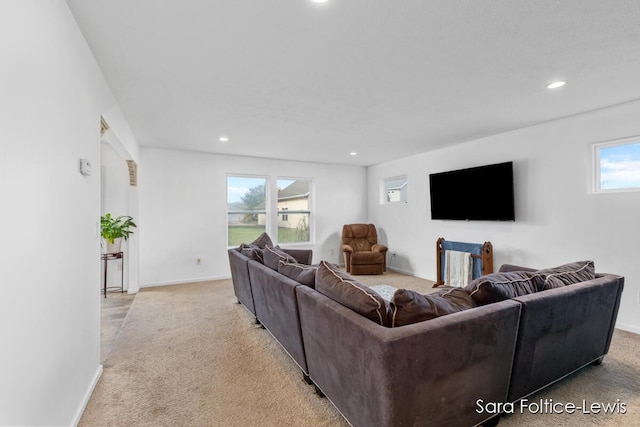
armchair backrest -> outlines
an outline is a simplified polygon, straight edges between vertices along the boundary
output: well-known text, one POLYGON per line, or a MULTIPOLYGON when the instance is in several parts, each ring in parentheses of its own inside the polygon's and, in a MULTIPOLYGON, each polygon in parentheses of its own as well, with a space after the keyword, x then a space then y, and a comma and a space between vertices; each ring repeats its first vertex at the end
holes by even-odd
POLYGON ((372 224, 348 224, 343 226, 342 237, 342 244, 351 246, 355 252, 370 251, 373 245, 377 244, 377 232, 375 226, 372 224))

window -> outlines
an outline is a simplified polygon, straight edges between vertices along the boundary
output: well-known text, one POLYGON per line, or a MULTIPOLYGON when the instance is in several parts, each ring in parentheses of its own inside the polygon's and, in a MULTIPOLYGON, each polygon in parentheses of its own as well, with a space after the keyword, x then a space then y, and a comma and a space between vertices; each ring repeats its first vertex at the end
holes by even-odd
POLYGON ((405 176, 386 178, 383 181, 383 194, 382 203, 408 202, 408 196, 407 192, 408 188, 408 182, 406 174, 405 176))
POLYGON ((267 177, 237 176, 227 176, 227 183, 228 238, 228 246, 237 246, 243 243, 248 243, 254 241, 261 233, 265 232, 268 219, 266 206, 267 194, 267 177))
POLYGON ((594 192, 600 192, 625 191, 640 190, 640 136, 632 139, 618 140, 594 145, 594 192))
POLYGON ((273 182, 269 183, 268 177, 258 176, 227 175, 227 225, 228 231, 227 246, 233 247, 254 241, 261 233, 267 232, 275 244, 309 243, 312 239, 312 183, 311 179, 289 178, 280 178, 276 179, 277 191, 277 201, 273 195, 275 190, 273 182), (272 207, 274 202, 277 202, 276 208, 272 207))
POLYGON ((297 179, 279 178, 277 182, 278 194, 277 198, 278 230, 277 236, 278 243, 302 243, 311 241, 311 196, 312 184, 311 180, 305 179, 297 179))

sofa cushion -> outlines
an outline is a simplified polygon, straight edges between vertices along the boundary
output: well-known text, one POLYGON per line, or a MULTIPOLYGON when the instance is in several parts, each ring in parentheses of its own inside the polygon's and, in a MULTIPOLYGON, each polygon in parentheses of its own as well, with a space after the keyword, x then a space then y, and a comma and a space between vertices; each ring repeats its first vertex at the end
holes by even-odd
POLYGON ((474 280, 469 284, 465 288, 477 305, 484 305, 520 296, 537 292, 541 285, 539 284, 542 280, 541 276, 536 272, 522 271, 492 273, 474 280))
POLYGON ((251 259, 259 262, 264 264, 263 250, 256 245, 250 244, 241 244, 238 249, 241 254, 251 259))
POLYGON ((537 271, 538 274, 542 276, 543 280, 541 281, 539 290, 544 290, 556 288, 581 282, 595 279, 595 267, 593 261, 587 260, 589 261, 580 261, 566 264, 556 267, 537 271))
POLYGON ((254 245, 262 249, 263 249, 267 246, 273 246, 273 243, 269 235, 265 232, 262 233, 262 234, 255 239, 252 243, 252 245, 254 245))
POLYGON ((404 289, 399 289, 395 291, 390 303, 390 327, 396 327, 412 324, 472 308, 477 306, 467 291, 461 288, 443 288, 432 294, 423 295, 413 291, 404 289))
POLYGON ((316 290, 335 301, 353 310, 363 316, 381 325, 388 326, 388 306, 385 300, 377 293, 365 285, 356 281, 350 276, 329 263, 322 261, 320 264, 316 273, 316 290))
POLYGON ((263 252, 264 264, 270 268, 276 271, 278 270, 278 265, 280 261, 295 263, 298 261, 295 258, 285 252, 278 246, 265 246, 263 252))
POLYGON ((314 266, 293 262, 289 262, 281 260, 278 265, 278 272, 283 275, 312 288, 315 288, 315 283, 316 273, 318 269, 318 265, 314 266))

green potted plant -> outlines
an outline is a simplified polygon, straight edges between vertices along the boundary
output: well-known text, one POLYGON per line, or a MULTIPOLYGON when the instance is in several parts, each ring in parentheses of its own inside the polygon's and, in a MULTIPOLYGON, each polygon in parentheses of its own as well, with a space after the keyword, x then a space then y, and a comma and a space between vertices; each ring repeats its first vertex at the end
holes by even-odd
POLYGON ((106 253, 116 253, 121 251, 121 244, 122 240, 128 240, 129 235, 133 233, 133 228, 137 227, 133 221, 131 216, 119 216, 115 218, 109 213, 101 217, 101 235, 107 244, 106 253))

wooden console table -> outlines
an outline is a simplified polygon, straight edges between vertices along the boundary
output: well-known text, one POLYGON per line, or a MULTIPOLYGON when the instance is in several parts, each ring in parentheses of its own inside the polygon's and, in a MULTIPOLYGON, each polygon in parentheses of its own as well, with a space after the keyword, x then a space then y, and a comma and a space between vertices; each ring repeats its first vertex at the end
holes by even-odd
POLYGON ((124 271, 124 263, 123 252, 118 252, 114 253, 107 253, 101 254, 101 258, 104 264, 104 278, 103 289, 104 297, 106 298, 108 289, 120 289, 121 293, 123 293, 124 271), (119 287, 117 286, 107 287, 107 281, 108 261, 112 260, 116 260, 118 259, 122 259, 121 279, 121 283, 119 287))

